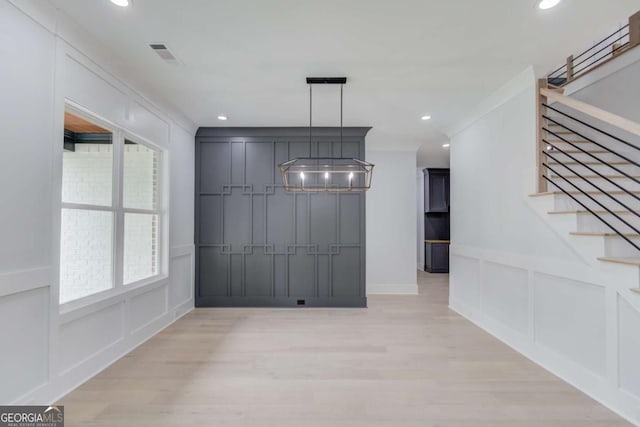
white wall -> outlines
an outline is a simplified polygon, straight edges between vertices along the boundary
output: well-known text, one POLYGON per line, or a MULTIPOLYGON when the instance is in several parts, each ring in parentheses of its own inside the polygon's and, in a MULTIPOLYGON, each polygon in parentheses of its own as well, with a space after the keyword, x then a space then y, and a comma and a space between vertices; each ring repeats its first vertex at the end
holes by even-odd
POLYGON ((638 108, 638 97, 640 93, 640 79, 636 76, 640 75, 640 49, 634 49, 587 74, 566 87, 565 94, 626 118, 640 123, 640 108, 638 108))
POLYGON ((0 403, 50 403, 107 366, 193 308, 193 138, 195 127, 169 106, 154 104, 127 83, 128 78, 105 51, 85 34, 56 13, 47 2, 0 0, 0 49, 4 63, 0 70, 0 88, 4 96, 0 107, 0 193, 2 197, 0 221, 0 340, 5 344, 0 355, 0 403), (163 279, 110 295, 105 299, 69 307, 65 312, 59 312, 59 255, 63 120, 65 99, 100 116, 103 120, 125 129, 168 150, 170 170, 165 176, 167 205, 162 212, 171 225, 165 230, 166 242, 163 279))
POLYGON ((629 330, 640 330, 640 299, 618 289, 618 283, 627 278, 638 280, 638 269, 626 271, 608 270, 595 260, 588 262, 579 256, 531 207, 528 196, 535 189, 535 75, 528 69, 491 97, 451 135, 451 204, 456 208, 451 212, 452 234, 450 290, 450 307, 457 311, 535 361, 631 420, 640 421, 640 394, 637 386, 629 384, 629 378, 638 378, 637 365, 629 362, 640 357, 639 340, 629 337, 629 330))
POLYGON ((415 239, 417 233, 416 224, 416 153, 412 151, 367 151, 366 159, 375 165, 371 189, 366 194, 366 244, 367 258, 366 262, 367 294, 383 293, 402 294, 417 294, 417 272, 415 262, 417 257, 415 239))

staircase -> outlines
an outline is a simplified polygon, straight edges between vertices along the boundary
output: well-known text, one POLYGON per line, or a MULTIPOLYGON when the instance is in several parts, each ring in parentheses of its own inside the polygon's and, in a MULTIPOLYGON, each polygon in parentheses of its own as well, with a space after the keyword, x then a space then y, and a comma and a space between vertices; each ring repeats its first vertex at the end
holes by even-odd
POLYGON ((640 124, 564 95, 564 86, 640 45, 640 11, 630 17, 627 24, 580 54, 569 56, 564 64, 538 83, 538 147, 537 151, 538 193, 531 195, 533 205, 582 258, 591 264, 617 272, 626 269, 628 274, 619 274, 615 277, 627 277, 628 281, 615 285, 640 294, 640 124))
POLYGON ((625 287, 640 294, 640 124, 563 95, 560 88, 550 87, 546 79, 539 82, 540 103, 539 108, 538 193, 531 195, 538 210, 585 260, 595 263, 614 264, 616 268, 630 269, 631 279, 625 287))

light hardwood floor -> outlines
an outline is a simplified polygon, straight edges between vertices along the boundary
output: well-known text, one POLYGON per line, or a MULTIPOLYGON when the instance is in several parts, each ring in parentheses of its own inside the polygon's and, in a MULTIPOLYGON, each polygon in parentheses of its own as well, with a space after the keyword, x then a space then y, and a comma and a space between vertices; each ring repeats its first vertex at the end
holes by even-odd
POLYGON ((68 426, 223 426, 332 427, 383 426, 387 427, 464 426, 508 427, 515 426, 615 426, 630 425, 605 408, 528 360, 447 308, 448 288, 446 275, 429 275, 420 273, 420 296, 370 296, 368 309, 196 309, 63 399, 68 426))

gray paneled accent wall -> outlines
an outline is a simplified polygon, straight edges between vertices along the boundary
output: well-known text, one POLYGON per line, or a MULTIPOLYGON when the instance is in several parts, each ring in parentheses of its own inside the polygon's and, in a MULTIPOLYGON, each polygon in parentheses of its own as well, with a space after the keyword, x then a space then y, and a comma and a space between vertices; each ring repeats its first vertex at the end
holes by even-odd
MULTIPOLYGON (((200 128, 196 135, 196 227, 195 232, 196 252, 196 306, 310 306, 365 307, 365 193, 288 193, 284 191, 277 164, 295 157, 308 157, 310 148, 313 156, 340 156, 339 128, 313 128, 313 143, 309 144, 308 128, 200 128)), ((364 158, 365 135, 370 128, 344 128, 343 157, 364 158)))

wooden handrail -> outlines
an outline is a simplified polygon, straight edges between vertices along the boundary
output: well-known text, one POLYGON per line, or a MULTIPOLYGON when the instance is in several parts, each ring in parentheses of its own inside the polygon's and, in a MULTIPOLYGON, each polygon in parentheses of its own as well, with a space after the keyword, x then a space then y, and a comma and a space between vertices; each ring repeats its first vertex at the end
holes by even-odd
POLYGON ((640 136, 640 124, 631 120, 625 118, 578 100, 568 97, 557 92, 546 88, 540 88, 540 94, 552 102, 557 102, 566 106, 572 109, 588 115, 603 122, 607 123, 637 136, 640 136))
POLYGON ((617 57, 640 45, 640 10, 628 18, 628 24, 621 27, 615 32, 576 56, 572 55, 568 57, 565 64, 547 75, 548 81, 553 81, 560 86, 564 86, 579 78, 597 69, 617 57), (599 47, 604 43, 608 42, 612 37, 618 37, 612 42, 603 47, 599 47), (597 51, 582 59, 576 64, 575 62, 585 55, 596 49, 597 51), (589 60, 591 62, 586 65, 580 65, 589 60), (628 37, 628 42, 623 41, 624 37, 628 37), (625 35, 623 32, 628 27, 628 31, 625 35), (612 52, 605 52, 610 47, 612 52), (566 69, 563 73, 556 74, 564 69, 566 69), (600 54, 604 51, 604 55, 600 54), (562 75, 566 75, 563 79, 562 75))
POLYGON ((633 15, 629 18, 630 40, 630 44, 632 47, 635 46, 640 45, 640 11, 633 15))
POLYGON ((543 193, 548 191, 548 181, 544 178, 545 170, 543 164, 545 159, 542 151, 541 144, 544 138, 545 133, 544 128, 548 125, 547 121, 543 116, 544 107, 542 106, 548 102, 547 97, 542 94, 542 90, 548 90, 555 91, 555 89, 549 89, 549 85, 547 79, 539 79, 537 83, 537 91, 536 114, 537 118, 536 135, 537 146, 536 153, 537 189, 538 193, 543 193))

